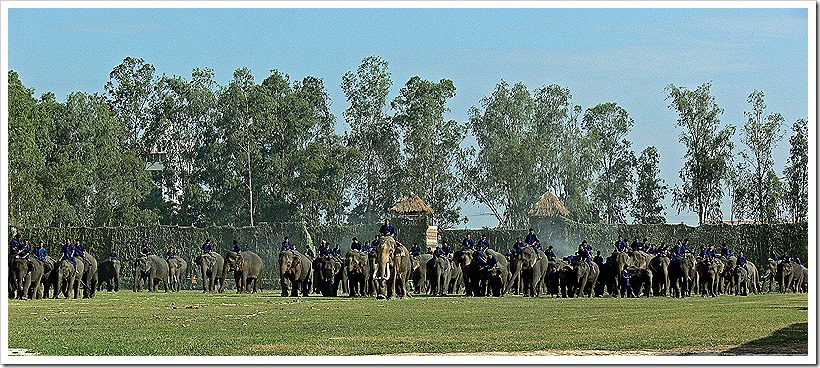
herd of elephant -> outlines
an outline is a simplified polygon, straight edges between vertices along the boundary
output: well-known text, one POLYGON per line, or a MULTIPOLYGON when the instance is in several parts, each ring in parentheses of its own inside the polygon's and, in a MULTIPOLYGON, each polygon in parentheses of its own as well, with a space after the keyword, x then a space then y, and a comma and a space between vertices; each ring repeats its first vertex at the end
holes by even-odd
MULTIPOLYGON (((352 296, 374 296, 379 299, 408 298, 410 291, 438 296, 461 294, 462 285, 466 296, 502 296, 506 294, 516 294, 535 297, 545 295, 566 297, 603 296, 605 292, 616 297, 623 296, 620 273, 625 268, 631 271, 630 281, 636 296, 667 296, 682 297, 694 295, 713 296, 724 294, 744 295, 766 291, 793 292, 808 292, 808 268, 795 262, 779 262, 769 259, 761 274, 753 262, 747 262, 745 267, 738 266, 735 258, 718 256, 713 259, 697 259, 690 253, 673 260, 666 256, 656 256, 641 251, 623 252, 615 251, 602 263, 589 263, 580 257, 574 257, 570 263, 565 259, 550 260, 541 250, 526 246, 508 258, 490 248, 486 251, 498 260, 492 268, 477 262, 473 248, 455 251, 452 258, 436 257, 430 254, 412 256, 407 249, 389 236, 380 238, 377 246, 370 252, 352 250, 343 257, 318 257, 313 259, 297 251, 285 250, 279 253, 279 272, 282 296, 307 296, 311 293, 338 297, 339 290, 352 296)), ((9 298, 34 299, 49 297, 49 292, 53 287, 53 297, 78 298, 82 287, 82 298, 93 298, 97 290, 119 291, 121 262, 110 258, 98 263, 91 253, 86 252, 85 257, 76 257, 76 268, 70 260, 56 261, 50 258, 10 259, 9 298)), ((230 251, 223 256, 214 252, 197 256, 194 261, 201 277, 203 292, 225 292, 227 276, 232 271, 237 293, 254 293, 260 290, 265 265, 261 257, 250 250, 237 253, 230 251)), ((133 291, 157 291, 160 283, 166 292, 180 290, 187 273, 188 263, 182 258, 165 259, 154 254, 133 259, 133 291)))

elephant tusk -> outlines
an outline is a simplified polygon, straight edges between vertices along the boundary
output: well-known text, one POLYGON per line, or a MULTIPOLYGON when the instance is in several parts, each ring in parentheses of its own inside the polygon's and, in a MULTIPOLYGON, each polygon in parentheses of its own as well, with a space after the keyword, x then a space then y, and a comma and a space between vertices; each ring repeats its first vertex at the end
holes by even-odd
POLYGON ((378 278, 377 277, 378 268, 377 268, 375 269, 374 269, 372 278, 374 279, 378 278))
POLYGON ((386 275, 385 279, 389 279, 390 277, 390 263, 387 263, 386 266, 386 275))

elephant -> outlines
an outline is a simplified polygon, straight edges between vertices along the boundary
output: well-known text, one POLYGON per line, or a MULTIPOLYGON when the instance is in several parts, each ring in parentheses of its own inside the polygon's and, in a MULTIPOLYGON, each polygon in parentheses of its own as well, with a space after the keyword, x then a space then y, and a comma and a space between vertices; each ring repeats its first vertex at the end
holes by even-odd
POLYGON ((775 286, 777 282, 777 274, 778 262, 771 258, 768 258, 764 269, 764 273, 761 278, 761 293, 764 289, 768 293, 777 290, 775 286))
POLYGON ((439 296, 443 296, 447 294, 447 288, 450 280, 451 270, 450 262, 446 258, 440 257, 434 257, 427 261, 427 265, 426 270, 428 274, 427 278, 430 284, 430 290, 429 288, 430 295, 439 296))
POLYGON ((181 290, 182 280, 186 278, 187 274, 187 263, 184 259, 175 257, 167 260, 168 265, 169 269, 169 277, 171 285, 171 291, 177 292, 181 290))
POLYGON ((410 275, 410 257, 409 253, 405 247, 397 243, 392 236, 381 236, 376 247, 375 258, 376 266, 373 271, 373 278, 376 282, 376 295, 377 299, 391 299, 394 295, 400 298, 407 298, 406 289, 406 284, 410 275))
POLYGON ((689 274, 689 283, 688 296, 695 295, 699 292, 699 275, 696 268, 697 261, 695 257, 692 253, 687 252, 684 256, 686 258, 689 265, 688 276, 689 274))
POLYGON ((630 251, 628 254, 630 259, 629 264, 635 268, 644 269, 648 268, 649 261, 651 260, 652 256, 648 253, 641 251, 637 250, 635 251, 630 251))
POLYGON ((118 292, 120 287, 120 282, 121 262, 115 258, 109 258, 99 263, 98 268, 98 276, 99 278, 97 286, 97 290, 101 290, 104 283, 106 286, 106 290, 111 291, 118 292))
POLYGON ((313 261, 314 271, 314 276, 319 277, 314 279, 314 284, 318 285, 319 292, 324 296, 338 296, 339 285, 343 285, 343 292, 347 292, 346 282, 347 284, 347 272, 341 259, 336 257, 329 258, 323 257, 318 257, 313 261))
POLYGON ((653 279, 652 288, 653 293, 656 297, 661 295, 666 296, 669 296, 670 280, 669 267, 671 262, 670 258, 665 255, 659 255, 652 258, 649 263, 649 269, 651 270, 653 279))
POLYGON ((794 292, 800 292, 806 279, 808 269, 793 261, 789 262, 781 262, 777 266, 777 277, 779 284, 780 293, 785 293, 790 289, 794 292))
POLYGON ((264 270, 264 264, 261 257, 251 251, 243 251, 238 254, 232 251, 228 251, 224 257, 223 271, 223 275, 227 275, 230 270, 234 273, 234 278, 237 289, 237 293, 257 293, 257 286, 261 291, 261 284, 262 274, 264 270), (253 284, 252 288, 249 284, 253 284))
POLYGON ((17 258, 13 261, 12 266, 10 271, 14 273, 16 295, 17 299, 41 299, 43 294, 40 288, 44 271, 44 263, 38 259, 30 256, 28 259, 21 258, 17 258))
POLYGON ((749 294, 750 272, 744 267, 736 266, 733 271, 734 284, 736 285, 735 290, 735 295, 741 295, 746 296, 749 294))
POLYGON ((637 268, 631 267, 633 268, 628 268, 632 274, 630 281, 634 291, 638 297, 644 295, 647 297, 653 296, 653 273, 647 269, 637 268))
POLYGON ((513 268, 520 269, 520 277, 524 296, 539 297, 546 289, 545 282, 549 261, 544 253, 532 247, 523 247, 513 258, 513 268))
POLYGON ((461 268, 453 261, 451 259, 450 264, 451 273, 447 291, 448 294, 459 294, 460 292, 463 277, 461 268))
POLYGON ((684 256, 685 257, 679 257, 670 263, 669 268, 669 278, 670 286, 673 292, 673 296, 683 298, 691 294, 691 282, 690 278, 692 266, 691 262, 693 258, 684 256))
POLYGON ((157 292, 159 282, 162 282, 166 293, 169 291, 170 284, 169 269, 167 261, 159 256, 151 254, 146 257, 139 257, 134 262, 135 284, 133 290, 138 291, 136 280, 139 280, 140 292, 143 280, 147 282, 147 290, 150 292, 157 292))
POLYGON ((224 259, 222 256, 214 252, 215 253, 201 254, 195 258, 195 263, 200 269, 203 285, 203 293, 208 292, 213 292, 217 291, 217 285, 219 285, 221 293, 222 286, 225 284, 225 274, 223 273, 224 259))
POLYGON ((45 256, 44 271, 41 283, 43 284, 43 297, 48 299, 50 289, 53 288, 56 294, 57 290, 56 286, 59 264, 53 259, 49 256, 45 256))
POLYGON ((581 257, 575 257, 571 264, 572 270, 575 277, 575 283, 574 296, 579 297, 586 295, 591 298, 594 293, 594 287, 600 274, 600 270, 597 264, 593 262, 591 266, 586 260, 581 257))
POLYGON ((75 258, 76 264, 75 266, 70 260, 66 259, 62 260, 59 266, 55 288, 54 299, 58 298, 59 293, 63 294, 65 298, 69 298, 70 291, 73 290, 73 298, 77 300, 79 293, 79 288, 85 269, 85 265, 80 258, 75 258))
POLYGON ((297 297, 301 291, 302 296, 308 296, 310 291, 310 282, 312 265, 309 257, 298 252, 289 250, 283 250, 279 255, 280 277, 282 296, 287 296, 290 290, 290 296, 297 297))
POLYGON ((632 264, 630 256, 626 253, 615 250, 606 260, 607 269, 611 272, 607 272, 607 277, 606 284, 608 288, 611 287, 611 295, 614 291, 614 296, 616 297, 620 296, 620 271, 623 270, 624 266, 632 264))
POLYGON ((697 269, 699 277, 699 287, 701 295, 704 296, 708 295, 713 297, 716 296, 718 290, 719 276, 720 270, 722 263, 716 260, 712 261, 704 259, 697 262, 697 269))
POLYGON ((411 277, 414 287, 414 293, 418 294, 427 292, 429 284, 428 279, 428 262, 433 258, 433 254, 423 254, 412 258, 412 273, 411 277))
POLYGON ((345 270, 347 274, 347 279, 349 284, 348 288, 350 297, 355 297, 359 295, 365 296, 369 295, 368 290, 368 286, 370 282, 371 270, 368 254, 367 252, 352 250, 345 255, 345 270))
POLYGON ((465 296, 478 296, 478 286, 480 277, 477 263, 474 260, 475 251, 471 249, 461 249, 454 252, 453 259, 457 267, 461 269, 461 271, 465 288, 465 296))
MULTIPOLYGON (((496 267, 489 270, 488 279, 488 292, 492 292, 492 296, 502 296, 506 294, 508 290, 510 290, 512 282, 512 274, 509 270, 510 266, 506 256, 489 248, 486 252, 496 258, 496 267)), ((547 260, 545 256, 543 260, 547 260)))

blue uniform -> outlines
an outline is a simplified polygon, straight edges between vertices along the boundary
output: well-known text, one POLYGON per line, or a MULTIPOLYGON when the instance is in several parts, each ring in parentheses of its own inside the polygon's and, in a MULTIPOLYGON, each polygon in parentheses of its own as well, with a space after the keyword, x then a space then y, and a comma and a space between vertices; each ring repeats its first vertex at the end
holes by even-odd
POLYGON ((341 256, 341 251, 340 247, 337 247, 333 249, 333 254, 338 257, 339 256, 341 256))
POLYGON ((114 251, 112 251, 109 256, 109 258, 113 259, 117 259, 118 258, 118 254, 114 251))
POLYGON ((239 253, 241 252, 241 245, 239 243, 235 243, 233 249, 234 252, 239 253))
POLYGON ((167 258, 169 259, 173 259, 175 256, 175 251, 171 249, 167 251, 167 258))
POLYGON ((676 244, 672 249, 671 256, 672 261, 676 260, 679 257, 683 255, 681 251, 681 247, 680 246, 676 244))
POLYGON ((621 284, 622 291, 623 293, 631 296, 635 296, 634 291, 632 288, 630 281, 631 276, 631 272, 630 271, 626 269, 622 271, 620 276, 621 280, 621 284))
POLYGON ((28 259, 29 255, 31 251, 30 246, 24 244, 20 247, 18 252, 17 255, 19 258, 28 259))
POLYGON ((721 251, 721 254, 728 258, 734 255, 728 247, 724 247, 721 251))
POLYGON ((781 257, 781 262, 788 263, 791 261, 791 257, 789 255, 785 255, 781 257))
POLYGON ((748 269, 746 265, 747 261, 745 256, 741 256, 740 258, 739 256, 737 260, 738 266, 742 267, 748 271, 748 269))
POLYGON ((548 259, 549 260, 554 261, 556 258, 556 256, 553 250, 548 249, 545 253, 548 259))
POLYGON ((315 254, 314 253, 310 247, 307 247, 305 251, 305 254, 310 258, 315 258, 315 254))
POLYGON ((362 245, 360 242, 356 241, 355 241, 351 243, 351 250, 362 250, 362 245))
POLYGON ((413 246, 410 251, 411 256, 419 256, 421 253, 421 248, 417 244, 413 246))
POLYGON ((76 267, 76 261, 74 258, 74 250, 72 246, 68 244, 62 246, 62 259, 69 259, 76 267))
POLYGON ((394 236, 395 234, 395 228, 391 225, 382 225, 379 230, 381 235, 384 236, 394 236))
POLYGON ((202 249, 203 253, 208 254, 210 254, 212 251, 212 247, 210 243, 205 243, 204 245, 203 243, 202 249))
POLYGON ((444 253, 444 254, 449 256, 452 252, 448 244, 446 244, 441 247, 441 248, 444 253))
POLYGON ((714 258, 716 255, 716 254, 715 250, 711 249, 704 249, 704 250, 702 253, 702 257, 710 259, 714 258))
POLYGON ((479 241, 478 245, 481 250, 486 250, 490 248, 489 240, 483 239, 479 241))
POLYGON ((15 239, 11 240, 11 241, 9 245, 9 255, 16 255, 19 251, 20 248, 22 244, 22 241, 19 241, 15 239))
POLYGON ((520 252, 525 246, 524 242, 518 241, 513 245, 513 249, 517 252, 520 252))
POLYGON ((445 258, 446 256, 446 252, 440 247, 438 247, 434 250, 433 255, 435 257, 440 257, 445 258))
POLYGON ((465 238, 462 243, 462 249, 471 249, 474 247, 474 243, 473 239, 469 238, 465 238))
POLYGON ((73 247, 75 256, 79 256, 80 257, 85 258, 84 253, 84 246, 81 244, 74 244, 73 247))
POLYGON ((594 263, 599 264, 599 266, 603 264, 603 257, 599 255, 595 255, 597 256, 593 258, 594 263))
POLYGON ((283 241, 282 245, 281 246, 281 251, 289 250, 293 250, 293 248, 292 244, 288 241, 283 241))
POLYGON ((685 255, 685 253, 689 251, 689 244, 688 242, 684 242, 681 246, 681 255, 685 255))
POLYGON ((641 243, 640 242, 636 240, 631 244, 631 248, 633 251, 637 251, 641 247, 641 243))
POLYGON ((618 251, 622 252, 626 252, 628 250, 628 246, 625 240, 619 240, 615 242, 615 247, 618 251))
POLYGON ((528 234, 525 239, 525 243, 531 245, 535 243, 535 241, 539 241, 538 240, 537 236, 533 233, 532 234, 528 234))
POLYGON ((331 249, 326 245, 321 245, 318 250, 320 256, 329 256, 331 253, 331 249))
POLYGON ((48 255, 48 254, 47 250, 43 247, 44 248, 38 248, 37 251, 36 257, 42 261, 45 261, 45 259, 48 255))
POLYGON ((770 258, 774 260, 774 261, 778 261, 778 257, 776 253, 772 252, 770 256, 770 258))

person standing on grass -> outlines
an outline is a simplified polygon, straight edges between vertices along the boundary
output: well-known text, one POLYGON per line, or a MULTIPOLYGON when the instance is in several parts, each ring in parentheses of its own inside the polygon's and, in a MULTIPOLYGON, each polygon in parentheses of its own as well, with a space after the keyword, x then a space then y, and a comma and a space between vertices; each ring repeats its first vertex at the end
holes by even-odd
POLYGON ((622 290, 622 295, 625 295, 629 297, 635 298, 636 296, 632 287, 630 281, 632 274, 628 269, 626 264, 620 274, 622 290))

